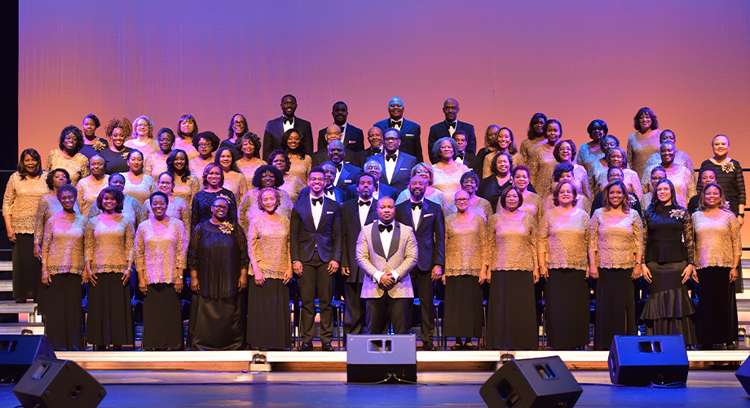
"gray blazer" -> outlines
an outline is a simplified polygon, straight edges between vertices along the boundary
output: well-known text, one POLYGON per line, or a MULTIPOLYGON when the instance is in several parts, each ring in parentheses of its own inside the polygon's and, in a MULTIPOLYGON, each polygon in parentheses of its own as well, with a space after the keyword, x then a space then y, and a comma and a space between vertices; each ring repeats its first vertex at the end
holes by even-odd
POLYGON ((357 240, 356 255, 358 266, 364 270, 367 276, 364 280, 360 298, 379 298, 383 296, 385 290, 373 279, 376 272, 394 272, 399 275, 399 279, 395 286, 388 290, 389 296, 393 298, 413 298, 414 296, 409 272, 416 265, 417 247, 416 240, 411 227, 394 221, 394 229, 388 258, 386 258, 377 226, 381 223, 377 221, 363 227, 357 240))

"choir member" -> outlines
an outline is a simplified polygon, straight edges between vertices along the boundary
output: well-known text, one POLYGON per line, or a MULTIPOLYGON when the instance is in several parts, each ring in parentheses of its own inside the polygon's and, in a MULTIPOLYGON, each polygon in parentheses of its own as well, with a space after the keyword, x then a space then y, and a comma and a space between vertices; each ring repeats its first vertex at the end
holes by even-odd
POLYGON ((191 275, 190 286, 193 292, 187 343, 188 348, 195 350, 239 350, 245 348, 247 300, 244 292, 247 286, 249 257, 247 246, 247 237, 241 227, 230 218, 234 207, 225 197, 215 196, 210 202, 211 217, 200 221, 193 230, 189 248, 188 265, 191 275))
POLYGON ((100 154, 105 160, 108 174, 113 174, 128 171, 127 156, 131 149, 125 145, 126 140, 129 140, 132 132, 132 124, 126 117, 116 117, 110 119, 105 128, 105 133, 111 142, 109 148, 103 149, 100 154))
POLYGON ((250 274, 254 280, 248 284, 248 313, 246 339, 251 348, 265 350, 279 350, 291 348, 290 316, 289 309, 289 290, 286 286, 292 278, 292 269, 290 257, 290 218, 276 212, 281 202, 280 191, 272 187, 265 187, 259 191, 260 200, 257 205, 261 211, 260 215, 251 220, 247 234, 250 265, 250 274))
POLYGON ((278 191, 280 197, 275 211, 282 216, 289 218, 291 217, 291 210, 294 203, 286 191, 280 189, 284 182, 283 177, 278 169, 271 165, 263 165, 257 169, 252 182, 253 189, 249 190, 242 199, 239 208, 239 222, 244 231, 249 231, 249 225, 251 220, 262 213, 261 202, 259 195, 261 189, 268 188, 272 188, 278 191))
POLYGON ((325 137, 323 145, 314 153, 313 153, 311 162, 312 166, 318 166, 323 162, 329 160, 333 160, 329 154, 329 147, 331 142, 336 141, 341 142, 341 148, 338 153, 342 155, 344 163, 351 163, 356 166, 361 165, 357 161, 357 157, 355 152, 348 149, 344 143, 341 128, 337 125, 334 124, 327 127, 324 137, 325 137))
MULTIPOLYGON (((167 159, 167 171, 175 176, 175 182, 174 195, 183 199, 188 203, 189 208, 192 208, 193 196, 201 190, 201 182, 198 176, 194 175, 189 166, 188 154, 183 150, 178 149, 173 151, 167 159)), ((190 228, 187 224, 185 228, 190 228)))
POLYGON ((12 253, 12 272, 13 288, 12 294, 17 303, 25 303, 27 299, 36 299, 38 292, 41 273, 41 264, 38 257, 34 256, 34 229, 38 204, 41 197, 49 192, 46 182, 47 174, 42 169, 42 162, 39 153, 35 150, 30 148, 22 151, 16 172, 12 173, 7 183, 4 195, 3 206, 3 215, 7 236, 13 246, 12 253))
MULTIPOLYGON (((445 194, 432 186, 433 180, 433 167, 424 163, 418 163, 411 169, 412 178, 416 176, 423 178, 425 186, 424 198, 440 205, 444 212, 448 205, 445 194)), ((407 183, 407 188, 399 194, 396 203, 397 205, 407 201, 413 198, 407 183)))
POLYGON ((715 183, 709 183, 704 186, 700 196, 700 210, 692 215, 694 225, 696 254, 695 261, 697 274, 692 277, 700 284, 699 299, 700 303, 697 312, 697 339, 703 349, 711 349, 714 344, 726 344, 728 349, 734 349, 734 341, 737 337, 737 310, 734 285, 739 276, 738 270, 742 251, 739 222, 726 203, 721 186, 715 183))
POLYGON ((163 172, 167 171, 167 165, 166 161, 172 151, 175 141, 175 136, 172 130, 168 128, 161 128, 157 134, 158 150, 146 156, 144 167, 144 173, 155 179, 163 172))
POLYGON ((136 149, 132 149, 127 156, 127 160, 129 171, 121 173, 125 179, 125 185, 123 191, 124 194, 131 196, 137 200, 141 206, 149 197, 152 192, 156 190, 156 186, 154 180, 150 175, 144 174, 143 162, 144 158, 143 153, 136 149))
MULTIPOLYGON (((497 152, 505 152, 511 155, 513 165, 516 166, 525 164, 523 156, 518 152, 512 131, 508 127, 503 127, 497 129, 495 137, 497 148, 497 152)), ((482 179, 486 178, 492 175, 492 161, 494 157, 494 154, 487 154, 484 158, 483 164, 482 179)))
POLYGON ((540 271, 537 258, 537 223, 534 215, 520 210, 525 199, 519 187, 511 186, 505 189, 500 199, 501 206, 488 222, 488 241, 490 252, 490 268, 491 272, 487 278, 490 282, 490 287, 487 308, 487 348, 496 349, 532 350, 539 346, 534 285, 540 280, 540 271))
POLYGON ((636 172, 628 168, 628 158, 624 150, 619 147, 612 147, 606 156, 607 166, 597 166, 595 170, 596 172, 593 176, 595 180, 595 187, 592 191, 599 192, 607 185, 607 175, 609 167, 619 167, 623 173, 623 181, 630 192, 635 193, 640 199, 643 195, 640 178, 636 172))
MULTIPOLYGON (((692 181, 695 185, 695 169, 691 160, 687 153, 675 149, 673 162, 674 164, 686 168, 693 176, 692 181)), ((650 168, 661 165, 662 162, 661 151, 655 153, 647 160, 643 177, 646 177, 650 168)), ((659 138, 659 143, 660 145, 666 142, 670 142, 676 145, 676 136, 673 131, 668 129, 661 132, 659 138)), ((646 178, 645 183, 642 183, 644 191, 650 191, 650 184, 646 178)))
POLYGON ((134 229, 133 222, 130 218, 123 216, 124 193, 118 188, 110 186, 101 191, 96 204, 100 211, 98 215, 89 218, 85 234, 85 268, 83 276, 84 283, 88 283, 87 328, 87 341, 95 346, 95 350, 106 350, 110 344, 116 352, 121 350, 123 344, 134 344, 131 302, 131 295, 129 281, 134 258, 134 229))
MULTIPOLYGON (((57 192, 60 186, 71 183, 67 170, 59 168, 47 173, 46 182, 50 192, 42 196, 37 205, 34 230, 34 254, 38 259, 41 255, 41 245, 44 234, 45 228, 49 218, 63 210, 63 208, 58 198, 57 192)), ((74 208, 75 212, 81 213, 76 202, 74 208)))
MULTIPOLYGON (((491 203, 487 200, 476 195, 480 181, 479 176, 474 171, 470 171, 461 175, 461 191, 466 191, 469 195, 469 199, 468 203, 470 211, 482 217, 486 223, 493 214, 491 203)), ((448 206, 446 211, 446 215, 455 214, 458 210, 454 199, 448 206)))
POLYGON ((378 154, 382 153, 383 149, 383 130, 374 126, 368 130, 367 135, 368 142, 371 146, 363 150, 356 153, 357 163, 364 163, 370 158, 378 154))
POLYGON ((400 150, 401 141, 398 130, 391 128, 384 130, 383 137, 384 137, 383 152, 371 156, 382 166, 382 174, 380 182, 393 188, 400 194, 407 189, 409 181, 413 175, 413 169, 419 164, 427 167, 432 175, 432 167, 418 162, 414 155, 413 156, 400 150))
POLYGON ((71 125, 63 129, 60 135, 59 142, 59 148, 51 150, 47 158, 45 170, 49 172, 53 169, 63 168, 69 173, 72 185, 75 186, 79 180, 85 177, 89 174, 88 164, 88 157, 84 156, 80 151, 83 146, 83 135, 80 129, 71 125))
POLYGON ((555 148, 563 134, 561 123, 555 119, 549 119, 544 126, 544 132, 546 136, 546 143, 537 144, 527 161, 531 175, 531 183, 537 191, 540 196, 545 198, 552 192, 551 183, 549 176, 557 162, 554 155, 555 148))
MULTIPOLYGON (((697 194, 695 181, 694 170, 675 163, 676 149, 674 143, 667 141, 661 144, 659 152, 661 159, 660 165, 666 172, 667 178, 674 184, 676 192, 678 204, 686 207, 690 199, 697 194)), ((647 167, 640 182, 645 188, 651 187, 650 178, 652 167, 647 167)))
POLYGON ((224 174, 224 188, 232 191, 235 196, 240 198, 244 196, 248 189, 248 185, 244 176, 240 171, 237 165, 230 149, 226 147, 220 147, 216 153, 214 163, 220 166, 224 174))
POLYGON ((468 145, 466 132, 458 130, 452 136, 458 147, 454 160, 458 163, 466 165, 469 169, 477 173, 482 171, 483 162, 477 156, 470 152, 466 151, 467 145, 468 145))
POLYGON ((478 188, 477 195, 489 201, 492 207, 493 213, 497 211, 497 206, 499 198, 506 187, 510 186, 513 182, 512 173, 513 164, 511 155, 506 152, 498 152, 494 157, 492 163, 492 176, 486 178, 481 181, 478 188))
MULTIPOLYGON (((398 97, 394 97, 388 103, 389 118, 375 123, 373 126, 380 128, 383 132, 384 137, 387 137, 388 129, 393 129, 397 131, 400 141, 400 151, 416 158, 417 163, 423 163, 421 140, 421 126, 414 122, 404 119, 403 115, 405 106, 403 100, 398 97)), ((407 179, 405 184, 409 184, 407 179)))
POLYGON ((183 150, 188 155, 188 160, 192 160, 200 154, 194 144, 193 139, 198 133, 198 127, 196 119, 191 114, 186 114, 179 118, 177 128, 178 136, 173 147, 176 150, 183 150))
POLYGON ((663 179, 655 186, 655 196, 651 204, 644 212, 644 221, 646 246, 645 253, 645 264, 642 268, 643 276, 651 285, 649 298, 640 317, 646 321, 647 335, 659 335, 682 334, 686 345, 696 344, 696 333, 690 317, 696 312, 684 283, 693 275, 695 258, 694 232, 692 218, 685 208, 678 205, 674 202, 676 195, 674 187, 669 179, 663 179))
MULTIPOLYGON (((129 195, 125 194, 123 204, 122 215, 126 218, 130 219, 134 226, 136 226, 146 218, 141 206, 137 199, 129 195)), ((119 173, 110 175, 109 180, 109 186, 116 188, 122 192, 125 185, 125 176, 119 173)), ((87 216, 90 219, 100 214, 101 210, 98 205, 93 204, 87 216)))
POLYGON ((433 166, 433 187, 441 191, 447 197, 453 197, 457 191, 461 190, 460 179, 462 175, 471 170, 465 164, 459 163, 454 160, 458 151, 458 145, 451 137, 445 137, 436 141, 432 148, 434 155, 440 159, 433 166))
POLYGON ((134 149, 140 150, 144 155, 148 155, 158 150, 159 148, 157 143, 153 139, 153 132, 154 122, 148 117, 143 115, 136 118, 133 122, 133 132, 134 130, 133 138, 125 142, 125 146, 134 149))
POLYGON ((603 190, 605 206, 595 211, 591 218, 589 232, 589 253, 590 277, 597 280, 596 324, 594 347, 598 350, 608 350, 615 335, 636 335, 634 295, 634 288, 631 281, 640 277, 643 257, 643 225, 639 214, 631 208, 627 189, 621 180, 613 180, 603 190))
POLYGON ((720 185, 730 205, 731 210, 738 218, 740 225, 744 225, 744 213, 746 197, 744 178, 742 168, 738 161, 729 157, 730 142, 727 136, 723 135, 717 135, 712 139, 713 157, 701 163, 701 170, 708 169, 712 169, 716 175, 716 183, 720 185))
MULTIPOLYGON (((307 153, 307 147, 304 140, 296 129, 289 129, 282 135, 281 144, 281 150, 285 151, 290 162, 288 173, 297 177, 301 180, 303 184, 306 184, 309 171, 313 165, 312 160, 312 155, 307 153)), ((269 155, 269 163, 272 162, 269 155)))
MULTIPOLYGON (((651 168, 650 175, 650 184, 649 191, 643 195, 640 201, 641 208, 648 208, 652 201, 655 194, 655 188, 656 184, 663 179, 667 179, 667 173, 665 169, 659 165, 655 167, 651 168)), ((698 202, 699 198, 697 195, 691 198, 689 202, 695 202, 695 210, 697 210, 698 202)), ((688 204, 688 208, 690 208, 690 204, 688 204)), ((691 211, 690 210, 691 214, 695 211, 691 211)))
POLYGON ((281 142, 283 134, 290 129, 296 129, 304 141, 306 154, 312 154, 314 146, 313 145, 312 128, 310 122, 295 116, 298 105, 295 95, 286 94, 282 97, 280 106, 282 110, 282 116, 268 121, 264 132, 263 145, 263 155, 270 164, 269 154, 274 150, 283 149, 281 142))
MULTIPOLYGON (((593 198, 588 183, 588 175, 586 169, 581 165, 574 163, 576 156, 576 146, 572 140, 561 140, 555 147, 553 153, 554 158, 559 164, 568 163, 573 166, 572 176, 580 195, 582 195, 589 199, 593 198)), ((550 193, 554 186, 550 184, 550 193)), ((543 196, 546 194, 540 194, 543 196)), ((554 168, 552 170, 554 173, 554 168)))
POLYGON ((634 127, 636 131, 628 137, 627 148, 628 167, 632 168, 637 173, 639 181, 644 174, 646 162, 652 155, 659 152, 659 147, 660 143, 659 138, 661 132, 658 130, 659 124, 656 116, 652 110, 647 107, 642 107, 637 113, 634 118, 634 127))
MULTIPOLYGON (((697 189, 698 191, 702 191, 702 188, 710 183, 717 183, 717 178, 716 173, 711 169, 707 168, 700 171, 698 176, 697 189)), ((687 207, 689 212, 692 214, 698 211, 701 194, 697 194, 690 199, 687 207)), ((725 196, 725 204, 728 206, 726 207, 731 209, 731 205, 725 196)))
POLYGON ((581 145, 576 159, 576 163, 584 167, 586 172, 590 172, 592 164, 606 157, 600 145, 601 140, 608 135, 608 127, 605 121, 599 119, 595 119, 587 126, 587 132, 591 141, 588 142, 581 145))
POLYGON ((543 144, 547 142, 546 137, 546 133, 544 130, 544 126, 547 120, 546 114, 540 113, 535 113, 531 118, 527 135, 527 139, 523 140, 519 149, 519 152, 524 159, 524 163, 527 167, 531 167, 531 161, 530 161, 532 153, 537 144, 543 144))
POLYGON ((261 143, 258 136, 251 132, 247 132, 238 139, 237 143, 237 147, 241 153, 241 157, 236 162, 237 166, 244 176, 248 186, 252 185, 252 181, 256 170, 261 166, 267 164, 266 162, 258 157, 261 147, 261 143))
MULTIPOLYGON (((364 150, 364 135, 362 130, 352 125, 347 122, 348 114, 348 107, 344 101, 337 101, 332 108, 332 115, 334 122, 333 124, 339 128, 342 135, 342 141, 348 150, 357 153, 364 150)), ((326 134, 328 129, 324 128, 319 131, 318 144, 318 150, 327 146, 326 134)))
POLYGON ((491 173, 491 161, 494 157, 494 154, 499 151, 498 135, 500 128, 497 124, 491 124, 486 128, 484 139, 484 147, 477 152, 477 157, 482 161, 482 171, 480 174, 482 179, 488 177, 491 173))
POLYGON ((107 167, 105 159, 100 154, 94 154, 89 160, 89 165, 90 175, 79 181, 76 186, 78 193, 78 203, 80 212, 84 217, 88 215, 92 206, 95 205, 96 200, 101 190, 108 186, 109 180, 109 176, 107 173, 107 167))
POLYGON ((193 144, 198 153, 196 157, 190 159, 190 167, 193 174, 201 175, 208 164, 214 163, 214 152, 218 149, 220 142, 219 137, 212 132, 208 131, 209 132, 202 132, 193 137, 193 144))
MULTIPOLYGON (((167 201, 166 216, 173 218, 182 222, 186 229, 190 228, 192 215, 188 203, 183 199, 173 194, 175 183, 173 174, 168 172, 164 172, 158 176, 157 185, 158 190, 167 196, 167 201)), ((144 221, 155 216, 150 198, 143 204, 144 221)), ((187 238, 189 241, 190 233, 188 230, 187 238)))
POLYGON ((529 171, 527 167, 523 165, 513 167, 512 173, 513 186, 519 189, 523 197, 518 209, 523 212, 527 213, 532 216, 534 220, 538 220, 542 215, 541 209, 542 207, 542 200, 540 196, 531 190, 532 187, 529 183, 529 171))
POLYGON ((88 114, 83 118, 82 128, 84 139, 84 144, 80 151, 84 155, 89 159, 103 150, 109 147, 107 140, 96 136, 95 132, 101 125, 101 124, 97 116, 93 114, 88 114))
POLYGON ((77 351, 85 350, 83 331, 84 324, 82 304, 81 276, 84 269, 84 242, 87 220, 76 211, 77 190, 69 184, 64 184, 57 189, 57 194, 62 210, 49 219, 44 230, 43 246, 41 251, 42 271, 42 282, 45 286, 44 291, 44 298, 47 306, 45 312, 45 334, 54 350, 77 351))
MULTIPOLYGON (((580 193, 579 184, 581 180, 577 180, 575 174, 575 165, 568 161, 559 164, 555 166, 552 175, 553 180, 555 185, 560 182, 567 181, 574 184, 579 194, 575 197, 576 201, 576 207, 588 213, 591 211, 591 201, 585 196, 580 193)), ((544 201, 542 208, 545 212, 550 210, 555 207, 554 198, 551 194, 544 201)), ((564 142, 562 142, 557 145, 564 144, 564 142)), ((577 167, 583 169, 580 165, 577 167)))
MULTIPOLYGON (((604 195, 604 191, 602 190, 595 195, 590 207, 589 213, 593 216, 594 212, 607 204, 604 195)), ((608 184, 616 180, 623 181, 624 177, 623 171, 618 167, 612 166, 607 171, 607 180, 608 184)), ((627 195, 630 207, 637 212, 640 217, 643 213, 641 203, 635 193, 628 191, 627 195)))
MULTIPOLYGON (((158 191, 151 195, 148 201, 151 216, 140 224, 137 230, 135 241, 135 262, 139 277, 138 281, 139 289, 144 294, 143 307, 143 332, 142 349, 147 350, 180 350, 184 348, 180 293, 182 292, 184 281, 184 271, 187 266, 188 235, 184 223, 178 218, 169 215, 169 208, 172 204, 167 193, 158 191)), ((169 173, 163 173, 160 179, 170 177, 169 173)))
POLYGON ((589 343, 589 292, 587 282, 589 265, 587 256, 589 239, 589 215, 576 207, 577 190, 571 182, 560 182, 553 192, 556 207, 545 213, 541 221, 539 231, 539 241, 537 247, 541 276, 547 278, 545 292, 545 320, 547 325, 548 345, 555 349, 581 349, 589 343))
POLYGON ((482 285, 487 278, 489 263, 489 250, 487 241, 486 222, 483 217, 469 210, 470 194, 462 189, 453 196, 457 212, 448 216, 445 220, 445 268, 441 278, 445 287, 444 326, 443 336, 455 337, 456 341, 451 350, 476 350, 477 346, 472 344, 471 339, 481 337, 483 322, 482 285))
POLYGON ((228 138, 220 142, 220 148, 225 147, 229 148, 235 161, 239 160, 243 155, 239 147, 240 138, 250 131, 249 130, 246 119, 242 114, 237 113, 232 116, 228 129, 228 138))
POLYGON ((291 165, 291 162, 288 156, 284 150, 274 150, 268 156, 268 163, 276 167, 281 172, 284 182, 280 188, 289 195, 293 202, 296 201, 299 196, 300 191, 304 188, 305 185, 300 178, 288 173, 291 165))
MULTIPOLYGON (((382 166, 378 160, 374 158, 370 158, 365 161, 363 165, 363 171, 375 176, 375 181, 373 195, 373 199, 377 200, 381 197, 388 196, 396 199, 399 193, 393 188, 381 181, 380 182, 383 170, 382 166)), ((356 185, 351 185, 346 192, 347 199, 357 198, 357 194, 356 185)))
POLYGON ((591 163, 587 171, 589 178, 589 185, 593 194, 598 193, 601 189, 597 186, 596 177, 600 172, 606 172, 609 166, 607 158, 611 149, 621 146, 619 140, 613 135, 607 135, 602 138, 599 144, 601 152, 601 157, 591 163))
POLYGON ((237 201, 233 193, 229 190, 223 187, 224 179, 224 175, 223 171, 219 165, 210 162, 205 168, 203 172, 203 190, 194 195, 191 209, 192 213, 191 218, 191 228, 195 229, 199 224, 212 218, 213 212, 213 204, 216 198, 222 198, 226 200, 229 206, 229 213, 225 215, 230 223, 236 223, 237 217, 237 201))

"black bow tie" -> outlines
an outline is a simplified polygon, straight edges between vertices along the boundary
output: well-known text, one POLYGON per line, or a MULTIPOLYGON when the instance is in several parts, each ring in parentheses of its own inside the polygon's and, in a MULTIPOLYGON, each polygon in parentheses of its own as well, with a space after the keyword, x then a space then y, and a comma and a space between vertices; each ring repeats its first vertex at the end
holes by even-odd
POLYGON ((395 155, 386 155, 386 161, 394 161, 394 163, 397 159, 397 155, 393 154, 395 155))
POLYGON ((313 206, 320 204, 321 206, 323 203, 323 197, 322 197, 315 199, 314 197, 311 201, 313 206))
POLYGON ((460 155, 459 153, 456 157, 456 159, 459 159, 464 160, 465 155, 462 152, 460 155))
POLYGON ((389 232, 391 232, 393 229, 393 225, 391 224, 386 225, 380 224, 379 223, 378 228, 381 233, 387 230, 389 232))
POLYGON ((342 134, 344 133, 345 129, 345 125, 344 125, 340 126, 340 127, 342 134))
POLYGON ((372 155, 379 154, 382 152, 382 148, 371 148, 371 151, 372 155))
POLYGON ((422 209, 422 202, 417 202, 419 203, 411 203, 411 209, 414 210, 417 208, 422 209))
POLYGON ((292 118, 283 117, 283 123, 285 124, 289 123, 287 124, 292 124, 294 119, 292 118))
POLYGON ((360 208, 362 206, 369 206, 371 205, 371 201, 365 201, 359 200, 359 204, 360 208))
POLYGON ((336 163, 338 164, 333 164, 336 166, 337 170, 337 172, 341 172, 343 165, 343 163, 336 163))
POLYGON ((455 129, 456 127, 456 123, 454 122, 450 122, 452 123, 447 123, 449 129, 455 129))
POLYGON ((333 194, 334 192, 334 187, 332 186, 328 187, 325 187, 324 190, 325 194, 333 194))
POLYGON ((389 121, 389 127, 394 128, 396 127, 401 128, 402 121, 395 121, 391 119, 389 121))

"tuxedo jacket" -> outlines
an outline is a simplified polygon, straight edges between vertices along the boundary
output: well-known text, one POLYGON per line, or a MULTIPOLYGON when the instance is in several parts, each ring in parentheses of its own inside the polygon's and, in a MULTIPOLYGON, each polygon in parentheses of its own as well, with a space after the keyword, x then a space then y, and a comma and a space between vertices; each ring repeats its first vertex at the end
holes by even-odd
POLYGON ((321 261, 328 262, 332 260, 340 262, 342 249, 340 212, 338 203, 325 197, 320 221, 316 229, 312 212, 310 200, 297 200, 292 209, 290 228, 290 252, 292 264, 297 261, 306 262, 312 259, 316 246, 321 261))
MULTIPOLYGON (((364 135, 362 130, 348 123, 347 122, 345 130, 343 141, 345 148, 354 152, 358 152, 364 150, 364 135)), ((327 128, 319 130, 319 135, 317 147, 318 150, 327 149, 327 142, 325 136, 327 128)))
POLYGON ((391 181, 389 182, 386 174, 385 157, 384 152, 371 157, 379 162, 382 169, 380 181, 380 185, 388 185, 396 190, 397 194, 399 194, 407 188, 411 177, 412 168, 420 162, 415 157, 400 150, 398 156, 391 181))
POLYGON ((414 296, 409 272, 416 265, 417 245, 415 237, 411 228, 398 222, 394 221, 394 228, 388 257, 386 257, 378 228, 379 220, 363 227, 357 239, 356 254, 358 266, 364 270, 367 277, 363 282, 361 298, 381 298, 385 292, 374 277, 375 273, 380 272, 388 273, 393 272, 399 275, 397 283, 387 291, 391 298, 413 298, 414 296))
POLYGON ((445 266, 445 217, 441 206, 423 198, 423 206, 420 219, 417 226, 413 225, 411 205, 411 201, 406 201, 400 204, 396 205, 396 221, 412 228, 416 238, 418 247, 417 254, 417 267, 423 271, 430 271, 434 265, 445 266))
MULTIPOLYGON (((423 158, 421 142, 421 127, 419 124, 403 119, 403 125, 399 133, 400 139, 401 141, 399 151, 408 153, 417 159, 417 162, 422 162, 423 158)), ((389 119, 385 119, 374 124, 374 126, 379 127, 384 133, 388 126, 389 119)))
MULTIPOLYGON (((434 164, 439 161, 439 156, 433 153, 432 149, 436 141, 444 137, 452 137, 448 129, 448 125, 444 120, 430 127, 428 139, 428 150, 431 163, 434 164)), ((467 137, 467 144, 466 151, 469 153, 476 154, 476 140, 474 128, 471 124, 459 121, 457 121, 456 131, 460 130, 466 133, 467 137)))
MULTIPOLYGON (((327 148, 319 150, 312 154, 312 166, 318 166, 327 161, 329 161, 327 148)), ((356 154, 352 150, 345 149, 344 156, 344 163, 349 163, 357 167, 361 167, 358 162, 356 154)))
MULTIPOLYGON (((351 283, 362 283, 365 278, 365 274, 364 269, 360 268, 357 262, 356 250, 358 237, 362 229, 359 216, 359 197, 346 201, 340 208, 342 224, 342 240, 343 246, 341 266, 350 268, 350 275, 346 278, 346 282, 351 283)), ((373 200, 371 204, 365 221, 365 226, 379 219, 375 208, 377 203, 373 200)))
MULTIPOLYGON (((282 117, 281 117, 268 121, 264 133, 262 147, 263 145, 263 159, 267 161, 269 154, 273 151, 281 148, 281 141, 284 131, 282 117)), ((314 150, 313 145, 313 141, 311 125, 308 121, 295 117, 294 120, 294 127, 300 134, 300 135, 304 140, 306 153, 312 155, 314 150)))
POLYGON ((356 159, 357 163, 354 164, 361 168, 364 168, 364 165, 369 158, 375 155, 381 153, 384 149, 383 145, 378 151, 373 151, 372 147, 365 149, 356 153, 356 159))
MULTIPOLYGON (((340 205, 344 203, 347 199, 347 193, 340 189, 334 186, 333 189, 336 202, 340 205)), ((297 201, 304 199, 309 200, 310 188, 308 185, 300 190, 297 201)))
POLYGON ((354 185, 356 178, 362 171, 361 169, 351 164, 344 162, 342 169, 340 173, 338 181, 335 186, 345 191, 347 190, 349 186, 354 185))
POLYGON ((471 153, 466 152, 464 157, 463 164, 465 165, 475 172, 479 176, 480 180, 482 179, 483 165, 483 159, 481 159, 477 156, 471 153))
MULTIPOLYGON (((379 183, 378 190, 378 199, 385 197, 390 197, 394 199, 394 202, 398 197, 398 192, 393 188, 383 183, 379 183)), ((358 193, 355 184, 348 187, 346 194, 347 200, 358 198, 358 193)))

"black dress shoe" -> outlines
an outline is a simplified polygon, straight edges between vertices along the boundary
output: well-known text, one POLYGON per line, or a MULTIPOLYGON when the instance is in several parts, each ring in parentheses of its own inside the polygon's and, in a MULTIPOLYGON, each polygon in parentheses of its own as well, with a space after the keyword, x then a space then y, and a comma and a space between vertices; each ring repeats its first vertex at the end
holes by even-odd
POLYGON ((455 351, 460 350, 464 350, 464 345, 460 343, 455 343, 451 348, 451 350, 455 351))
POLYGON ((423 346, 422 346, 425 351, 432 351, 437 350, 432 342, 426 342, 428 343, 424 343, 423 346))
POLYGON ((93 347, 93 351, 105 351, 107 350, 107 346, 105 345, 94 345, 93 347))
POLYGON ((478 348, 477 346, 470 343, 465 343, 463 347, 463 350, 478 350, 478 348))
POLYGON ((298 348, 298 351, 312 351, 313 347, 312 343, 308 342, 302 342, 298 348))
POLYGON ((322 348, 323 351, 334 351, 334 349, 330 342, 325 342, 327 343, 323 343, 322 348))
POLYGON ((26 299, 16 299, 15 302, 20 304, 24 304, 28 302, 27 301, 26 299))

